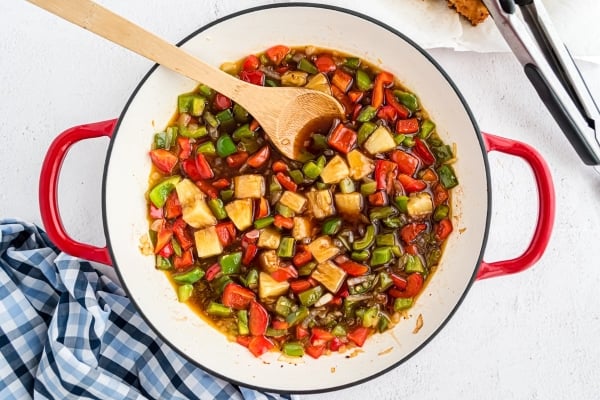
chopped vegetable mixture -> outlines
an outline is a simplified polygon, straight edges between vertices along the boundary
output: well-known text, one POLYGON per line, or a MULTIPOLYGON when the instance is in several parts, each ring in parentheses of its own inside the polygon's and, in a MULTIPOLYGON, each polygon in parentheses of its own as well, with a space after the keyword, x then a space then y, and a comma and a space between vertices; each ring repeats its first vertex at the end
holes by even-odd
POLYGON ((345 120, 335 120, 329 132, 316 132, 307 140, 301 161, 286 160, 270 145, 257 121, 240 105, 202 84, 193 92, 178 96, 176 116, 165 130, 156 134, 149 154, 153 164, 148 195, 150 232, 158 269, 166 271, 176 288, 178 300, 189 304, 222 331, 258 357, 266 351, 279 351, 293 358, 307 354, 312 357, 362 346, 370 335, 390 329, 399 321, 401 313, 411 307, 441 257, 444 242, 453 229, 449 196, 458 181, 451 164, 455 156, 453 148, 441 140, 417 96, 401 86, 389 72, 378 70, 364 60, 312 47, 294 48, 278 45, 236 63, 225 63, 221 69, 253 84, 268 86, 302 86, 326 92, 338 99, 345 109, 345 120))

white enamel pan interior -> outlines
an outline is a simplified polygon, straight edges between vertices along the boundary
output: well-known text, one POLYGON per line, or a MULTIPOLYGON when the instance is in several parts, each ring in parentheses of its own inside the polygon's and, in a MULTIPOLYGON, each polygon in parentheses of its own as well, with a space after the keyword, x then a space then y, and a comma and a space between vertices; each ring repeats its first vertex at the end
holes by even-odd
POLYGON ((311 4, 288 4, 251 9, 219 20, 190 35, 181 44, 187 51, 216 66, 226 61, 235 61, 251 53, 257 53, 275 44, 294 46, 310 45, 337 50, 361 57, 395 74, 405 86, 417 94, 437 125, 438 132, 447 143, 456 143, 458 159, 454 167, 461 184, 452 194, 454 233, 450 236, 438 269, 406 319, 390 332, 374 335, 354 357, 348 358, 349 353, 323 356, 316 360, 306 355, 297 366, 278 360, 279 354, 268 354, 256 359, 244 347, 231 342, 177 300, 175 291, 164 275, 155 269, 153 256, 143 256, 139 249, 139 241, 148 231, 145 197, 150 167, 148 152, 155 132, 162 131, 174 113, 178 94, 193 90, 197 83, 161 67, 154 67, 136 89, 120 118, 110 145, 103 183, 104 226, 110 253, 126 291, 143 316, 163 340, 200 367, 216 375, 245 386, 280 392, 316 392, 337 389, 365 381, 401 364, 417 352, 442 328, 461 302, 474 279, 485 245, 489 223, 490 185, 486 156, 479 130, 464 100, 449 78, 425 52, 397 31, 367 17, 342 9, 311 4), (419 315, 423 318, 423 327, 416 333, 412 333, 419 315))

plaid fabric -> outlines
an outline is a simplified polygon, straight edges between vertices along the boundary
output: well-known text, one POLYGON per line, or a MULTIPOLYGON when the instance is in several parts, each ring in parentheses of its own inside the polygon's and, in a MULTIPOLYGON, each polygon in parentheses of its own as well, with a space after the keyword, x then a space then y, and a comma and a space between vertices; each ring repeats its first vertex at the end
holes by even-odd
POLYGON ((34 225, 13 219, 0 219, 0 399, 46 398, 51 399, 91 398, 96 399, 136 399, 149 398, 172 399, 273 399, 282 397, 236 386, 208 374, 187 362, 158 338, 137 313, 120 286, 86 262, 61 253, 48 239, 44 232, 34 225))

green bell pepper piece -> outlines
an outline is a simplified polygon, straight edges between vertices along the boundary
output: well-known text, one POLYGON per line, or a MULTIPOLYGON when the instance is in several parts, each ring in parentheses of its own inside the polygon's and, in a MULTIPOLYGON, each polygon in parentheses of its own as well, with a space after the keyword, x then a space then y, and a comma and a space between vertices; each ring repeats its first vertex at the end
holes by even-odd
POLYGON ((396 245, 396 239, 393 233, 385 233, 387 234, 382 234, 376 235, 375 241, 377 247, 385 246, 389 246, 391 247, 396 245))
POLYGON ((407 213, 408 211, 407 207, 408 201, 408 196, 397 196, 394 200, 395 204, 399 211, 403 213, 407 213))
POLYGON ((230 135, 226 134, 222 134, 217 140, 216 145, 216 150, 219 157, 224 158, 236 152, 237 148, 235 144, 230 135))
POLYGON ((258 229, 262 229, 267 227, 273 224, 274 220, 274 216, 268 216, 255 220, 254 223, 254 228, 258 229))
POLYGON ((241 335, 249 335, 248 315, 248 311, 246 310, 240 310, 237 312, 238 330, 238 334, 241 335))
POLYGON ((219 303, 212 301, 208 304, 208 305, 206 309, 206 313, 213 316, 223 317, 227 317, 232 315, 233 311, 231 308, 219 303))
POLYGON ((390 288, 393 284, 394 283, 390 276, 387 272, 383 271, 379 273, 379 292, 383 292, 390 288))
POLYGON ((148 196, 153 205, 158 208, 162 208, 166 202, 167 198, 171 191, 175 189, 175 185, 181 181, 181 176, 176 175, 165 179, 154 186, 150 191, 148 196))
POLYGON ((240 272, 241 263, 242 257, 242 251, 224 255, 220 257, 219 261, 220 267, 221 265, 221 270, 224 275, 236 274, 240 272))
POLYGON ((394 311, 401 311, 407 309, 411 307, 413 302, 413 298, 408 297, 410 298, 395 298, 393 306, 394 311))
POLYGON ((311 261, 299 268, 298 271, 299 276, 306 276, 310 275, 315 268, 316 268, 317 264, 315 261, 311 261))
POLYGON ((393 93, 400 103, 407 107, 411 112, 415 112, 419 109, 418 98, 412 93, 403 91, 398 89, 393 91, 393 93))
POLYGON ((185 272, 174 274, 172 276, 174 281, 178 283, 182 283, 192 284, 198 281, 205 275, 205 271, 197 266, 190 270, 185 272))
POLYGON ((425 119, 421 124, 420 130, 418 134, 421 139, 427 139, 431 133, 432 133, 435 128, 435 123, 428 119, 425 119))
POLYGON ((247 110, 240 105, 236 103, 234 103, 233 108, 233 114, 236 121, 240 123, 244 123, 248 121, 250 116, 247 110))
POLYGON ((341 193, 351 193, 355 191, 356 189, 354 181, 350 178, 346 177, 339 182, 338 186, 340 190, 341 193))
POLYGON ((208 111, 205 111, 203 115, 203 118, 205 122, 213 128, 217 128, 218 127, 220 123, 212 113, 208 111))
POLYGON ((373 266, 383 265, 391 261, 393 257, 393 253, 390 246, 385 246, 383 247, 378 247, 373 250, 370 262, 370 265, 373 266))
POLYGON ((303 306, 309 307, 315 304, 323 295, 323 287, 319 285, 312 288, 306 290, 298 294, 298 298, 303 306))
POLYGON ((198 146, 197 151, 197 152, 208 155, 216 155, 216 150, 214 145, 212 141, 209 141, 202 143, 198 146))
POLYGON ((214 215, 218 220, 222 220, 226 218, 227 218, 227 213, 224 207, 224 205, 222 200, 218 198, 214 198, 209 200, 208 203, 209 208, 210 208, 214 215))
POLYGON ((386 218, 394 215, 397 214, 397 210, 393 207, 389 206, 385 206, 381 207, 373 207, 369 213, 369 217, 370 221, 374 221, 386 218))
POLYGON ((360 66, 361 62, 361 59, 357 57, 349 57, 344 60, 343 65, 348 68, 352 69, 356 69, 360 66))
POLYGON ((356 261, 361 261, 359 262, 367 261, 370 257, 370 252, 367 250, 363 250, 361 251, 353 251, 351 254, 351 258, 356 261))
POLYGON ((434 221, 438 222, 443 219, 449 216, 449 208, 447 205, 443 204, 439 204, 435 209, 433 215, 433 217, 434 221))
POLYGON ((275 312, 279 315, 283 317, 286 317, 291 313, 294 306, 295 305, 293 301, 288 298, 284 296, 280 296, 277 300, 275 306, 275 312))
POLYGON ((446 189, 450 189, 458 185, 458 180, 455 175, 454 171, 450 165, 445 164, 440 167, 437 170, 438 175, 441 183, 446 189))
POLYGON ((355 76, 356 78, 356 84, 359 90, 361 91, 365 91, 370 89, 372 85, 372 81, 368 74, 363 70, 362 69, 358 69, 355 76))
POLYGON ((376 230, 374 225, 368 225, 366 229, 365 234, 362 238, 357 240, 353 242, 352 247, 356 251, 364 250, 368 248, 374 243, 375 235, 376 230))
POLYGON ((285 342, 282 348, 283 353, 288 356, 293 357, 302 357, 304 354, 304 348, 302 344, 298 342, 285 342))
POLYGON ((376 327, 379 321, 379 308, 376 306, 372 306, 365 310, 365 311, 362 317, 362 326, 365 327, 376 327))
POLYGON ((323 234, 328 235, 334 235, 338 233, 341 227, 343 222, 342 219, 338 217, 334 217, 334 218, 327 219, 323 224, 321 230, 323 234))
POLYGON ((360 127, 357 133, 357 141, 359 145, 362 145, 368 138, 377 128, 376 124, 372 122, 364 122, 360 127))
POLYGON ((190 129, 189 127, 180 127, 179 131, 180 135, 186 137, 195 139, 203 137, 207 135, 208 135, 208 131, 205 125, 201 125, 194 129, 190 129))
POLYGON ((181 302, 185 302, 192 296, 194 288, 192 284, 183 284, 178 287, 177 291, 178 301, 181 302))
POLYGON ((319 167, 316 162, 312 161, 309 161, 303 165, 302 171, 306 177, 312 180, 313 180, 319 177, 322 171, 323 167, 319 167))
POLYGON ((162 270, 170 270, 173 266, 171 262, 168 258, 163 257, 159 255, 156 255, 156 260, 155 264, 157 269, 162 270))
POLYGON ((298 69, 306 72, 310 74, 315 74, 319 72, 315 65, 311 62, 305 58, 303 58, 298 62, 297 67, 298 69))
POLYGON ((178 96, 178 109, 179 113, 188 113, 192 115, 197 117, 201 115, 204 110, 206 103, 206 99, 198 94, 190 93, 178 96))
POLYGON ((367 122, 372 120, 376 116, 377 112, 377 108, 374 107, 369 105, 369 106, 364 107, 359 113, 357 119, 357 121, 362 122, 367 122))
POLYGON ((233 132, 232 136, 233 140, 238 141, 242 139, 251 139, 255 137, 255 133, 251 130, 250 129, 248 124, 244 124, 239 127, 233 132))
POLYGON ((306 318, 308 317, 309 313, 308 308, 304 306, 300 306, 296 311, 293 311, 288 314, 286 318, 286 323, 287 321, 290 327, 291 327, 301 322, 306 318))
POLYGON ((293 237, 282 237, 277 251, 277 255, 282 258, 291 258, 294 256, 295 250, 295 241, 293 237))
POLYGON ((426 271, 424 267, 420 257, 414 255, 406 254, 406 263, 404 268, 406 273, 412 273, 417 272, 423 275, 426 275, 426 271))
POLYGON ((371 181, 361 184, 360 189, 361 194, 365 196, 367 196, 376 192, 377 190, 377 183, 374 181, 371 181))

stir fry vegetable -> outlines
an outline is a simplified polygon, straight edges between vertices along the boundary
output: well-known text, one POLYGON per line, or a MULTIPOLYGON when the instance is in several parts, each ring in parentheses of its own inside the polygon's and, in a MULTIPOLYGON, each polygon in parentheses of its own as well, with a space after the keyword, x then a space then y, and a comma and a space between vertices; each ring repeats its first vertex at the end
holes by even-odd
POLYGON ((177 99, 177 114, 164 132, 156 133, 149 154, 153 164, 148 199, 151 238, 156 259, 156 268, 167 272, 175 287, 179 301, 186 302, 256 356, 275 349, 290 357, 315 357, 363 345, 370 335, 393 328, 401 314, 412 306, 441 257, 444 242, 453 231, 450 191, 459 184, 451 164, 455 157, 453 148, 443 142, 416 95, 397 83, 391 73, 377 69, 358 58, 312 48, 302 49, 278 45, 222 68, 246 82, 271 86, 304 86, 334 95, 345 108, 345 119, 335 121, 328 132, 316 132, 305 142, 302 162, 285 159, 268 143, 260 125, 237 103, 203 85, 177 99))

